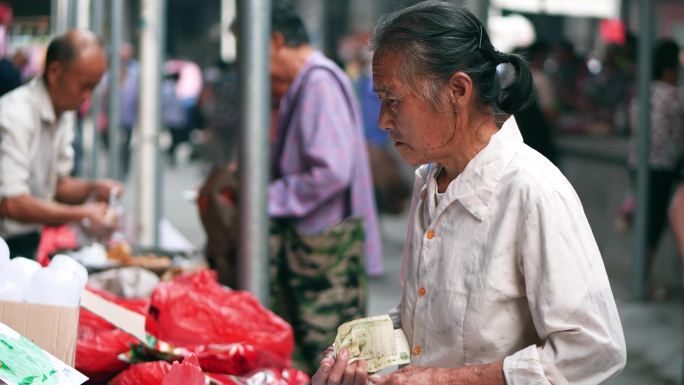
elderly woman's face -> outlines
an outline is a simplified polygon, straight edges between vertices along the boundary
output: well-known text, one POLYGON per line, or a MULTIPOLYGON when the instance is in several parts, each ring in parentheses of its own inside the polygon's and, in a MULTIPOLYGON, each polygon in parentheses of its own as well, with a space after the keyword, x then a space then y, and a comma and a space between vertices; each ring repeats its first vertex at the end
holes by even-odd
POLYGON ((445 145, 453 139, 455 119, 451 112, 438 111, 438 106, 432 106, 412 89, 401 77, 401 71, 402 61, 400 56, 393 52, 387 52, 380 56, 375 56, 373 60, 373 86, 381 101, 381 110, 379 122, 380 127, 388 131, 396 149, 404 160, 411 165, 417 165, 440 160, 449 154, 449 149, 445 145))

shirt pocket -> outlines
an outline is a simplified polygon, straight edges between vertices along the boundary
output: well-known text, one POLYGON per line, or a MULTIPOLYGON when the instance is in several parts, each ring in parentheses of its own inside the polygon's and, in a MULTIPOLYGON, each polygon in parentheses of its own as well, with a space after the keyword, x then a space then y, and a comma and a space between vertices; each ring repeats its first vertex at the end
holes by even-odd
POLYGON ((508 254, 494 254, 485 262, 486 266, 483 270, 484 277, 483 281, 487 287, 495 296, 513 299, 524 297, 526 295, 524 277, 518 265, 516 255, 508 254))

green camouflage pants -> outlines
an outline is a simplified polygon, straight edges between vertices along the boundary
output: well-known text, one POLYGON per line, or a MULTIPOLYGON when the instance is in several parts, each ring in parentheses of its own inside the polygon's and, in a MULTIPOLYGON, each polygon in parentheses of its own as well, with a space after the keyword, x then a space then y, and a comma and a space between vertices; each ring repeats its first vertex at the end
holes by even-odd
POLYGON ((364 244, 365 234, 362 220, 358 218, 348 218, 318 235, 299 235, 291 222, 275 221, 271 224, 270 248, 271 268, 271 309, 292 325, 295 338, 294 366, 311 374, 318 366, 324 349, 331 345, 335 338, 338 326, 342 323, 365 316, 366 308, 366 280, 364 260, 364 244))

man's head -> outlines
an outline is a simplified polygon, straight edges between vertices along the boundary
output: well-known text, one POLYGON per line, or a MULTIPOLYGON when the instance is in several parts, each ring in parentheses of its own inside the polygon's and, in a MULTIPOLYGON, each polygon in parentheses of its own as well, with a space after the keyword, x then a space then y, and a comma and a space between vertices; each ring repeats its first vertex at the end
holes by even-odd
POLYGON ((272 92, 274 96, 279 97, 277 89, 286 89, 296 76, 302 63, 301 51, 300 48, 305 47, 309 47, 310 40, 303 22, 292 3, 288 0, 274 1, 271 16, 271 23, 272 29, 270 43, 270 71, 273 88, 272 92), (285 86, 280 88, 279 83, 285 86))
POLYGON ((106 54, 101 41, 96 35, 89 31, 81 30, 70 30, 54 39, 48 46, 45 63, 44 79, 54 108, 57 113, 77 109, 90 95, 99 82, 107 67, 106 54))

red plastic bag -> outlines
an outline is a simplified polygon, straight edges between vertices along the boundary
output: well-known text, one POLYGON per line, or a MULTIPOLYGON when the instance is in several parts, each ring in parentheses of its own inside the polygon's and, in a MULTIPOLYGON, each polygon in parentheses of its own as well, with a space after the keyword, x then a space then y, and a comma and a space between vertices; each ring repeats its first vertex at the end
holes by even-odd
POLYGON ((239 377, 223 374, 208 373, 207 376, 209 377, 220 385, 305 385, 310 383, 310 378, 302 371, 295 369, 264 369, 239 377))
POLYGON ((199 365, 199 362, 195 354, 183 360, 183 363, 174 362, 168 374, 161 385, 205 385, 205 380, 204 375, 199 365))
MULTIPOLYGON (((75 368, 89 377, 91 382, 96 383, 106 382, 119 372, 127 368, 128 364, 118 359, 119 354, 127 352, 133 344, 138 344, 138 340, 118 329, 100 317, 85 309, 80 309, 75 368)), ((146 314, 149 301, 137 299, 133 300, 122 299, 104 291, 90 288, 87 289, 98 295, 140 314, 146 314)))
POLYGON ((170 363, 163 361, 157 361, 138 364, 134 364, 111 380, 110 385, 162 385, 164 380, 171 370, 172 365, 170 363))
POLYGON ((178 277, 173 281, 160 284, 152 294, 146 327, 149 332, 160 340, 175 346, 182 347, 196 354, 204 371, 239 375, 266 367, 290 367, 294 343, 292 330, 289 324, 264 307, 249 293, 227 289, 217 283, 215 273, 206 270, 178 277))
POLYGON ((182 363, 176 362, 172 364, 164 361, 158 361, 132 365, 129 369, 121 373, 110 382, 111 385, 205 385, 205 377, 200 367, 196 356, 192 355, 184 359, 182 363))
POLYGON ((63 225, 61 226, 44 226, 41 232, 41 239, 36 254, 36 260, 44 267, 50 263, 49 255, 61 250, 74 249, 78 247, 76 236, 72 230, 68 225, 63 225))

